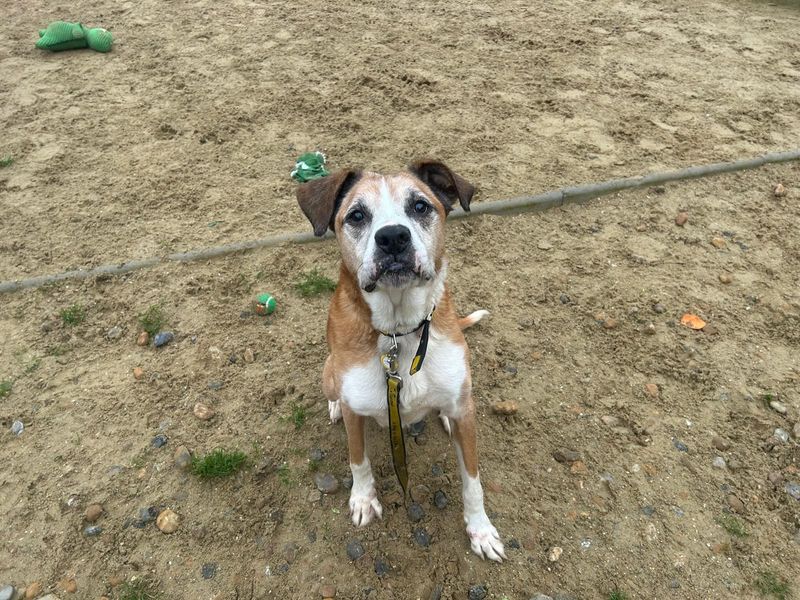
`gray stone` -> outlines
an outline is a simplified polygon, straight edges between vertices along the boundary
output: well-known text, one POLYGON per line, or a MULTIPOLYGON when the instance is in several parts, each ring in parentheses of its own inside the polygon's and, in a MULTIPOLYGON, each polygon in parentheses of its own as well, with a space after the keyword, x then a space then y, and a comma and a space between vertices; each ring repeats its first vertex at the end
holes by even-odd
POLYGON ((786 414, 787 410, 786 405, 781 402, 777 400, 771 400, 769 403, 769 407, 780 414, 786 414))
POLYGON ((382 577, 386 575, 391 571, 391 567, 387 561, 380 557, 377 557, 374 562, 374 569, 377 576, 382 577))
POLYGON ((107 331, 106 336, 109 340, 116 340, 121 337, 123 332, 121 327, 117 326, 114 326, 107 331))
POLYGON ((414 540, 419 546, 424 547, 429 547, 431 540, 430 536, 426 530, 421 527, 417 527, 413 532, 413 536, 414 540))
POLYGON ((656 510, 655 507, 651 506, 647 505, 649 506, 644 506, 641 510, 641 511, 645 516, 650 517, 654 514, 655 514, 656 510))
POLYGON ((553 600, 553 597, 540 593, 535 594, 530 600, 553 600))
POLYGON ((442 465, 438 463, 436 463, 432 465, 431 470, 431 474, 435 477, 439 477, 443 475, 444 471, 442 465))
POLYGON ((213 579, 217 572, 218 567, 217 563, 206 563, 202 565, 201 570, 202 577, 205 579, 213 579))
POLYGON ((712 466, 715 468, 724 470, 727 467, 725 459, 722 457, 718 456, 714 458, 712 462, 712 466))
POLYGON ((214 391, 218 391, 224 387, 224 382, 220 381, 210 381, 207 386, 209 390, 210 389, 214 391))
POLYGON ((426 427, 426 422, 424 419, 410 425, 408 430, 410 436, 415 437, 421 435, 425 431, 426 427))
POLYGON ((792 434, 794 438, 796 441, 800 441, 800 422, 796 422, 793 428, 792 434))
POLYGON ((731 445, 729 441, 719 436, 714 436, 711 443, 714 448, 720 451, 724 452, 730 449, 731 445))
POLYGON ((424 517, 424 511, 421 505, 416 502, 414 502, 409 505, 408 510, 408 516, 411 521, 415 523, 421 521, 424 517))
POLYGON ((510 538, 507 543, 507 547, 511 549, 520 549, 520 545, 519 541, 515 538, 510 538))
POLYGON ((441 510, 447 506, 448 502, 448 498, 445 492, 441 490, 437 490, 434 495, 434 503, 437 508, 441 510))
POLYGON ((773 433, 774 437, 781 441, 783 443, 787 443, 789 440, 789 433, 781 428, 776 428, 773 433))
POLYGON ((483 600, 487 594, 487 590, 486 586, 482 585, 477 585, 469 588, 468 595, 468 600, 483 600))
POLYGON ((363 546, 359 540, 353 540, 348 542, 346 547, 346 551, 349 558, 354 561, 362 557, 365 553, 363 546))
POLYGON ((21 435, 24 429, 24 425, 22 421, 16 419, 12 424, 10 429, 11 433, 17 436, 21 435))
POLYGON ((658 314, 662 314, 666 312, 666 308, 663 304, 659 303, 655 303, 652 308, 654 312, 658 314))
POLYGON ((162 434, 157 434, 159 435, 154 436, 151 441, 151 445, 155 448, 160 448, 164 446, 168 443, 168 439, 166 435, 162 434))
POLYGON ((153 343, 155 347, 161 347, 171 342, 174 338, 174 333, 166 331, 157 333, 154 338, 153 343))
POLYGON ((103 530, 101 526, 92 525, 85 528, 83 530, 84 535, 88 537, 93 537, 97 536, 101 534, 103 530))
POLYGON ((180 445, 176 450, 174 456, 174 465, 180 469, 184 470, 188 469, 191 465, 192 461, 192 456, 190 452, 186 446, 180 445))
POLYGON ((565 294, 561 294, 559 297, 560 302, 565 305, 570 303, 571 299, 569 295, 565 294))
POLYGON ((319 448, 313 448, 309 450, 309 460, 316 462, 319 462, 325 459, 327 453, 323 450, 319 448))
POLYGON ((0 589, 0 600, 12 600, 14 597, 16 592, 15 588, 11 585, 3 585, 0 589))
POLYGON ((800 500, 800 484, 793 482, 787 482, 784 487, 785 491, 796 500, 800 500))
POLYGON ((689 448, 688 447, 685 443, 680 440, 676 438, 673 438, 673 444, 676 449, 681 452, 688 452, 689 448))
POLYGON ((552 453, 553 458, 558 462, 563 463, 571 463, 575 462, 580 459, 580 453, 576 451, 565 448, 557 450, 552 453))
POLYGON ((319 491, 326 494, 333 494, 339 489, 339 481, 332 474, 326 473, 317 473, 314 478, 315 483, 319 491))

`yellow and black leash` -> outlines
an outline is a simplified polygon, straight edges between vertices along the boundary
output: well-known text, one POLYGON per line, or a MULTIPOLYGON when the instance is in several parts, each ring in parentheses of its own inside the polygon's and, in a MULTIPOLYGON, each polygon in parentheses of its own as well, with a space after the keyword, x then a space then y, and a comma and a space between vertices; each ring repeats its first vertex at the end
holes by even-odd
POLYGON ((399 373, 399 351, 396 338, 405 335, 415 332, 422 328, 421 338, 415 355, 412 361, 409 373, 412 376, 420 370, 424 361, 427 349, 430 332, 430 328, 434 307, 423 322, 412 331, 401 334, 381 333, 391 339, 392 345, 388 352, 381 355, 381 362, 386 373, 387 385, 387 406, 389 421, 390 444, 394 469, 399 482, 405 495, 408 485, 408 472, 406 448, 400 412, 400 391, 404 383, 399 373))

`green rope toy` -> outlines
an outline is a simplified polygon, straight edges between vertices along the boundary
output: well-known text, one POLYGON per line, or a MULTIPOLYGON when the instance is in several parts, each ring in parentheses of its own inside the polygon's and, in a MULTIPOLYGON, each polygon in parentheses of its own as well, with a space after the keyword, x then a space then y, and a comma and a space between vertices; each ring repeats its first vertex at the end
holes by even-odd
POLYGON ((54 52, 88 47, 96 51, 105 53, 110 51, 113 41, 112 34, 104 28, 94 28, 90 29, 79 23, 72 23, 61 21, 57 21, 49 24, 46 30, 39 30, 40 39, 36 43, 36 47, 54 52))
POLYGON ((296 160, 295 168, 291 173, 292 178, 301 183, 327 176, 329 173, 325 168, 326 157, 320 151, 304 153, 296 160))

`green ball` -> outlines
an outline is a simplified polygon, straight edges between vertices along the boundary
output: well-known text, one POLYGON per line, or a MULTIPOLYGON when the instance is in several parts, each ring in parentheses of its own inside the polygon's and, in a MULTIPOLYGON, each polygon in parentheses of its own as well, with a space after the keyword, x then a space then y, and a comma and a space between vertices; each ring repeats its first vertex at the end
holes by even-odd
POLYGON ((263 315, 268 315, 274 312, 276 308, 276 301, 274 297, 267 293, 261 293, 256 298, 255 305, 256 313, 263 315))

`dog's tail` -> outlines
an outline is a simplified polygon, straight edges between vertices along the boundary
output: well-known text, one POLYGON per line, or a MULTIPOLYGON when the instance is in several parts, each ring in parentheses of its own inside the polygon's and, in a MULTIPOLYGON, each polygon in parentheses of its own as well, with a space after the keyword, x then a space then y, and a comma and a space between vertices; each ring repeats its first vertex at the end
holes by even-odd
POLYGON ((484 317, 490 314, 488 310, 478 310, 465 317, 461 318, 458 322, 462 331, 474 325, 480 321, 484 317))

